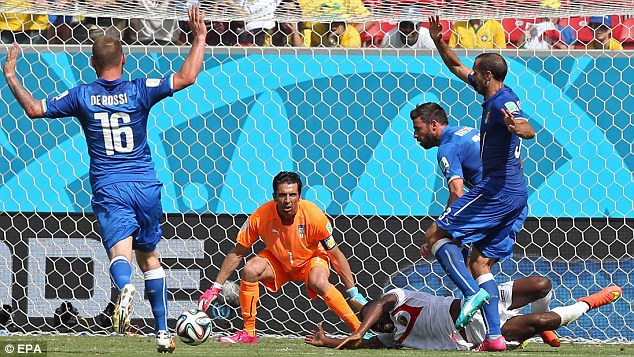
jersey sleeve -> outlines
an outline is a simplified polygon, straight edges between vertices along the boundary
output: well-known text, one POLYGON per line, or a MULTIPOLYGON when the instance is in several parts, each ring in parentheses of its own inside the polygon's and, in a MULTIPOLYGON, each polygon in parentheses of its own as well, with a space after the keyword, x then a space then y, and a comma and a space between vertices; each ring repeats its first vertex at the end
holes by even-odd
POLYGON ((245 247, 250 248, 259 238, 259 227, 260 219, 257 211, 249 217, 244 223, 240 229, 236 239, 236 242, 245 247))
POLYGON ((473 79, 473 71, 468 74, 468 83, 473 89, 477 91, 477 86, 474 80, 473 79))
POLYGON ((78 93, 78 88, 76 87, 55 96, 44 99, 40 102, 43 110, 43 116, 46 118, 59 118, 72 116, 77 117, 79 116, 78 93))
POLYGON ((462 159, 459 152, 458 147, 452 144, 448 144, 444 145, 440 145, 437 156, 439 166, 442 172, 448 183, 457 178, 464 179, 464 175, 462 169, 462 159))
POLYGON ((137 79, 137 85, 142 95, 145 107, 150 108, 161 100, 169 96, 172 96, 174 92, 174 82, 173 75, 159 79, 155 78, 145 78, 137 79))
POLYGON ((500 103, 500 108, 508 110, 514 117, 516 119, 522 120, 526 120, 526 119, 520 107, 520 105, 519 100, 514 100, 514 98, 509 98, 507 97, 503 99, 503 103, 500 103))

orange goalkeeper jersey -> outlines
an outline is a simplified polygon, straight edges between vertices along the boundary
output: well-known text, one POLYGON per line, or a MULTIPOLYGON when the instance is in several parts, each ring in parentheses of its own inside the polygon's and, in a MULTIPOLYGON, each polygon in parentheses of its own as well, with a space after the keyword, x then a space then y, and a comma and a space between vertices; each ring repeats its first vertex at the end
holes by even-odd
POLYGON ((332 237, 332 228, 326 215, 312 202, 301 199, 298 203, 298 210, 292 225, 283 225, 276 209, 276 201, 270 201, 257 209, 248 219, 242 227, 237 237, 237 242, 243 246, 249 248, 261 237, 269 251, 270 250, 288 272, 302 266, 317 254, 323 255, 325 251, 320 242, 325 240, 325 244, 330 248, 334 247, 334 241, 332 237))

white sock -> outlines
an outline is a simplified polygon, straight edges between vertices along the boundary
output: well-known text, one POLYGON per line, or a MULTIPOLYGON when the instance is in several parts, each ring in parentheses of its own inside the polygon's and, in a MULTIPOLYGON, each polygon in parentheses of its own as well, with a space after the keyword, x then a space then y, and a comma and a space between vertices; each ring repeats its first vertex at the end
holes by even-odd
POLYGON ((542 313, 550 311, 549 306, 552 300, 553 296, 553 290, 550 290, 548 294, 546 296, 531 303, 531 312, 534 313, 542 313))
POLYGON ((560 327, 567 325, 577 319, 589 310, 589 305, 584 302, 579 302, 568 306, 558 307, 551 310, 551 312, 557 313, 561 318, 561 322, 560 327))

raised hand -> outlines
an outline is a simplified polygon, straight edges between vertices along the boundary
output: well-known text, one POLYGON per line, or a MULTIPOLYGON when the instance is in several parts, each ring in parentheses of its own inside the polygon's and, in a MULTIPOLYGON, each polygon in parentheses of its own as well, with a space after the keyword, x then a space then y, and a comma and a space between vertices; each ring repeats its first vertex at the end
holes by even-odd
POLYGON ((19 55, 20 47, 17 43, 13 43, 11 47, 7 52, 7 56, 4 65, 3 70, 5 77, 12 76, 10 75, 15 75, 16 70, 16 66, 18 55, 19 55))
POLYGON ((201 38, 205 39, 208 31, 207 27, 204 20, 205 16, 205 12, 200 10, 199 6, 193 6, 188 8, 189 26, 195 38, 201 38))
POLYGON ((434 42, 442 40, 442 32, 443 28, 438 15, 434 16, 429 17, 430 26, 429 29, 430 35, 432 39, 434 42))

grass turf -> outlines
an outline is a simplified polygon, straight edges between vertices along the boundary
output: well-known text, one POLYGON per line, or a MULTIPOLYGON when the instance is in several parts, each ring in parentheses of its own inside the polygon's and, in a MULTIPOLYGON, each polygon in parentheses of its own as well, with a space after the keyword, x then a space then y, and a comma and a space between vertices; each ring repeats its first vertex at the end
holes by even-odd
MULTIPOLYGON (((5 348, 9 343, 15 346, 19 343, 39 344, 41 349, 46 351, 46 356, 74 356, 91 355, 128 357, 156 353, 153 338, 133 336, 22 336, 0 337, 0 356, 7 356, 16 355, 16 351, 10 355, 5 352, 5 348)), ((306 345, 302 339, 270 338, 260 338, 258 345, 227 345, 209 341, 200 346, 191 347, 177 341, 177 348, 173 355, 188 356, 300 356, 315 355, 360 356, 368 357, 377 356, 385 356, 386 350, 368 350, 340 351, 306 345)), ((552 348, 539 342, 531 342, 525 349, 505 352, 494 355, 523 356, 550 356, 563 357, 600 355, 605 356, 634 356, 634 345, 624 344, 596 344, 564 343, 558 348, 552 348)), ((390 356, 431 356, 436 357, 455 356, 456 351, 421 351, 402 349, 389 351, 390 356)), ((39 354, 28 354, 33 357, 39 354)))

